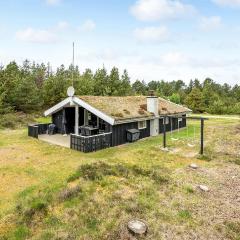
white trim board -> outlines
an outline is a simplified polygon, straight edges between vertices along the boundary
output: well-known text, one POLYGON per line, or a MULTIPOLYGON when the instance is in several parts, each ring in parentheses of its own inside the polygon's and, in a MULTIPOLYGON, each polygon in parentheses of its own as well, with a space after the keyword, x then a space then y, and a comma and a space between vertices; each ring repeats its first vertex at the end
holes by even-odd
POLYGON ((113 118, 109 116, 97 109, 93 107, 79 98, 77 97, 69 97, 65 99, 51 108, 47 110, 44 112, 44 116, 48 116, 51 115, 64 107, 69 104, 74 103, 84 108, 90 112, 94 114, 98 117, 102 119, 111 125, 114 125, 115 121, 114 118, 113 118))
POLYGON ((81 106, 97 116, 105 121, 111 125, 114 125, 115 119, 107 115, 99 110, 93 107, 84 101, 77 97, 73 97, 73 102, 81 106))
POLYGON ((71 102, 71 97, 69 97, 65 99, 52 107, 44 112, 44 116, 48 116, 51 115, 56 112, 60 109, 67 105, 71 102))

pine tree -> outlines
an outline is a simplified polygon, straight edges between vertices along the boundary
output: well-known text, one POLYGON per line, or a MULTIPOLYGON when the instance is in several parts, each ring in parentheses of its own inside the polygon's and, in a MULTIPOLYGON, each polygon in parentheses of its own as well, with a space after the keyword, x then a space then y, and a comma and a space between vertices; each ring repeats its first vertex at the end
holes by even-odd
POLYGON ((131 95, 131 85, 129 76, 127 70, 125 69, 121 77, 121 81, 120 85, 118 89, 118 95, 121 96, 126 96, 131 95))
POLYGON ((137 80, 133 83, 132 87, 133 91, 136 95, 146 95, 147 93, 147 87, 144 81, 137 80))
POLYGON ((204 104, 203 97, 202 93, 199 88, 193 88, 189 95, 186 97, 186 101, 185 102, 190 109, 194 111, 192 112, 200 112, 200 113, 204 112, 204 104))
POLYGON ((94 84, 92 71, 90 69, 86 69, 84 73, 78 79, 76 86, 76 93, 80 95, 93 95, 94 93, 94 84))
POLYGON ((67 73, 64 66, 65 65, 61 65, 59 69, 58 67, 56 74, 54 75, 52 75, 44 81, 43 91, 44 105, 46 106, 50 106, 55 104, 65 98, 66 96, 67 89, 70 85, 71 84, 70 79, 67 79, 67 73))
POLYGON ((119 95, 118 90, 119 92, 119 88, 121 84, 121 81, 120 80, 118 68, 114 67, 113 67, 110 73, 108 80, 108 89, 107 87, 108 92, 107 92, 109 96, 115 96, 119 95))
POLYGON ((102 69, 98 69, 95 74, 94 77, 94 95, 100 96, 104 96, 107 95, 108 91, 107 89, 108 87, 108 77, 106 69, 103 67, 102 69))

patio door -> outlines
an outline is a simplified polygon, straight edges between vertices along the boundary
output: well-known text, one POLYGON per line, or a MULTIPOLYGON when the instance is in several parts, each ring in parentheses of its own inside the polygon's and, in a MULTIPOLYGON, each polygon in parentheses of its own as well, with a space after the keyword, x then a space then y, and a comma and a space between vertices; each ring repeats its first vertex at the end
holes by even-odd
POLYGON ((65 112, 66 124, 66 133, 68 134, 76 132, 74 131, 75 125, 75 108, 73 107, 68 107, 70 108, 65 108, 65 112))

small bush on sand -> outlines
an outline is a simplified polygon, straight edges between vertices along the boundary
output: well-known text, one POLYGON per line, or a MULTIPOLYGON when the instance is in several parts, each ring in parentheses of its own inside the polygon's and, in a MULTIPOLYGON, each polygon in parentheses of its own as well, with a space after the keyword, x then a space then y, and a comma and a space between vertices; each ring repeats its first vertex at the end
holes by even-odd
POLYGON ((43 200, 39 198, 37 198, 33 200, 30 204, 30 206, 26 207, 25 212, 24 210, 23 214, 26 220, 31 220, 33 216, 37 213, 41 213, 45 214, 47 211, 47 207, 48 203, 43 200))
POLYGON ((162 174, 162 172, 154 168, 155 169, 146 169, 139 167, 135 165, 130 166, 120 165, 122 164, 111 165, 103 162, 99 162, 97 163, 96 163, 81 165, 77 171, 68 178, 68 182, 74 181, 75 180, 81 177, 87 180, 99 180, 103 179, 104 176, 112 176, 123 177, 128 178, 130 175, 136 177, 146 177, 150 178, 156 182, 159 183, 167 183, 169 179, 166 175, 162 174))
POLYGON ((235 164, 240 165, 240 157, 237 157, 234 161, 235 164))
POLYGON ((39 213, 45 215, 47 212, 48 205, 48 201, 41 196, 39 196, 32 198, 27 200, 27 201, 20 202, 16 207, 16 209, 18 213, 19 216, 23 218, 24 222, 29 223, 27 222, 31 221, 34 216, 34 215, 39 213))
POLYGON ((14 239, 18 240, 22 240, 26 239, 29 234, 29 231, 27 227, 25 226, 20 226, 15 230, 14 235, 14 239))
POLYGON ((191 213, 187 210, 182 210, 178 212, 178 217, 182 218, 180 219, 186 219, 184 220, 189 219, 191 218, 191 213))
POLYGON ((192 186, 186 186, 185 191, 186 189, 186 192, 190 194, 194 193, 194 190, 192 186))
POLYGON ((59 200, 61 201, 65 201, 77 196, 80 191, 81 193, 82 189, 79 187, 81 186, 75 186, 75 187, 63 189, 59 194, 59 200))
POLYGON ((225 222, 226 229, 227 233, 227 237, 230 239, 234 239, 239 240, 240 238, 240 222, 225 222))

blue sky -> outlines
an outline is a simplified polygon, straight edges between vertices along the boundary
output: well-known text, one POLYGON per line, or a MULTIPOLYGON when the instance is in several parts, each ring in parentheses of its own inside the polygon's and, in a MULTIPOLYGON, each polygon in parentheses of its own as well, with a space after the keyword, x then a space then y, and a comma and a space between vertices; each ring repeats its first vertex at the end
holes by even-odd
POLYGON ((71 44, 74 40, 76 47, 76 62, 82 71, 86 68, 96 69, 104 65, 108 70, 117 65, 121 71, 126 68, 133 82, 137 78, 148 82, 152 80, 171 80, 182 79, 187 82, 191 79, 198 78, 202 80, 208 76, 220 83, 226 82, 233 85, 240 82, 240 0, 121 0, 106 0, 102 1, 96 0, 7 0, 0 0, 0 63, 5 64, 14 59, 20 63, 26 58, 38 62, 50 62, 54 69, 61 64, 70 65, 72 56, 71 44))

